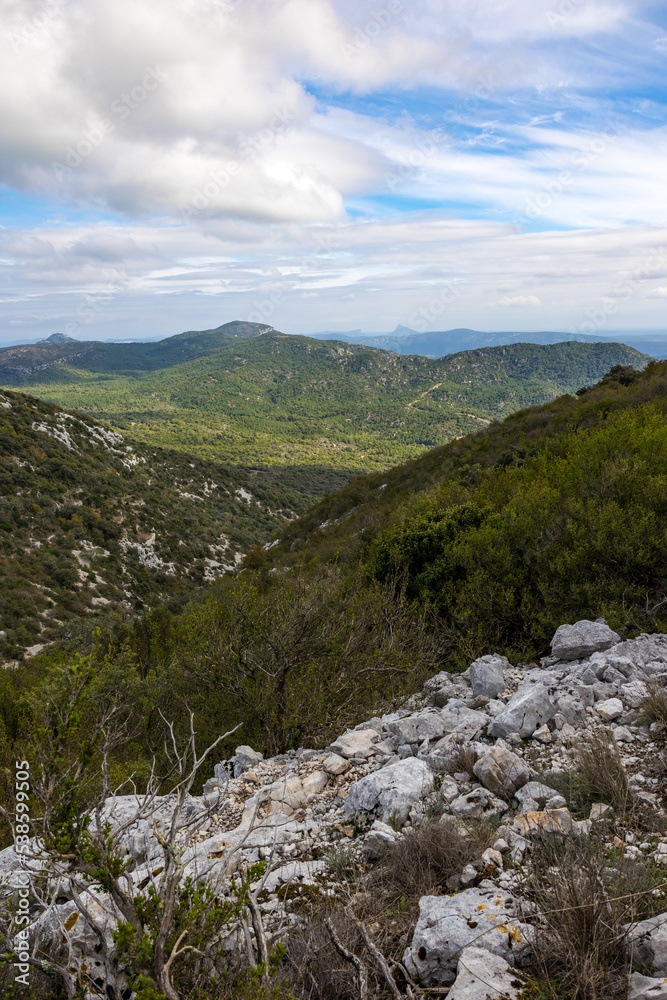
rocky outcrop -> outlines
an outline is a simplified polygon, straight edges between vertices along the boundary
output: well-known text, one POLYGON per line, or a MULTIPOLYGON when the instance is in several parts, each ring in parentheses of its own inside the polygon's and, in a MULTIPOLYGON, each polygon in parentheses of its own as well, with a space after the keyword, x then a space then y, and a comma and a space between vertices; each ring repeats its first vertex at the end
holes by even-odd
MULTIPOLYGON (((635 796, 657 813, 657 779, 650 778, 651 734, 639 710, 650 680, 667 680, 667 635, 644 635, 623 642, 600 622, 581 622, 557 631, 552 648, 561 656, 544 658, 540 664, 514 666, 500 656, 481 656, 463 675, 440 671, 405 706, 346 731, 324 749, 301 748, 266 760, 253 747, 239 746, 230 760, 218 763, 202 794, 188 798, 183 812, 187 820, 206 816, 184 854, 185 876, 224 886, 232 874, 264 859, 268 866, 259 906, 270 933, 284 934, 298 917, 288 911, 286 889, 338 895, 339 877, 327 862, 327 853, 343 844, 368 865, 378 863, 428 817, 464 831, 477 820, 499 822, 495 841, 442 888, 453 895, 423 896, 416 925, 405 946, 404 964, 411 977, 425 987, 453 983, 450 995, 455 1000, 487 1000, 478 983, 483 974, 499 996, 520 996, 518 968, 529 958, 532 929, 523 916, 520 901, 526 879, 522 867, 536 837, 565 838, 590 832, 592 824, 609 823, 610 809, 605 803, 592 803, 589 819, 576 820, 568 810, 558 777, 576 765, 578 745, 586 733, 603 729, 619 743, 635 796)), ((155 799, 153 813, 133 819, 142 797, 121 796, 105 803, 101 821, 124 831, 120 837, 133 886, 147 886, 158 876, 160 847, 156 832, 170 820, 173 797, 155 799)), ((67 924, 73 962, 101 971, 100 942, 78 912, 62 887, 46 915, 34 901, 30 934, 44 953, 60 963, 64 958, 61 928, 67 924)), ((667 970, 667 912, 627 928, 628 948, 639 973, 631 978, 630 997, 659 1000, 667 970)), ((6 895, 16 891, 22 871, 36 875, 42 866, 39 857, 21 861, 10 847, 0 854, 0 877, 6 895)), ((667 858, 667 838, 655 845, 620 842, 629 859, 650 850, 657 865, 667 858)), ((89 905, 102 908, 106 917, 98 923, 110 948, 116 916, 100 889, 89 905)))

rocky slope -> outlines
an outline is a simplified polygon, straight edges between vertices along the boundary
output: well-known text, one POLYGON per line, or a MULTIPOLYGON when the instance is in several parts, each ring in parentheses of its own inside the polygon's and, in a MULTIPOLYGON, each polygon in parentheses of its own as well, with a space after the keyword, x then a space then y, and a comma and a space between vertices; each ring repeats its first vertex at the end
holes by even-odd
MULTIPOLYGON (((661 725, 647 723, 647 698, 667 703, 667 634, 643 635, 623 641, 600 619, 561 626, 552 640, 552 655, 537 663, 513 665, 496 654, 475 660, 464 674, 438 673, 400 710, 365 721, 323 748, 303 748, 266 760, 249 747, 239 746, 233 759, 219 763, 202 796, 189 799, 189 813, 201 817, 200 831, 183 843, 185 876, 229 885, 229 877, 263 861, 268 863, 252 887, 262 919, 248 934, 286 942, 287 948, 313 917, 303 900, 347 900, 346 914, 362 912, 370 893, 359 892, 359 870, 379 872, 388 856, 427 828, 445 827, 449 836, 472 842, 484 823, 488 844, 455 869, 436 891, 421 897, 415 919, 395 937, 380 934, 381 915, 366 927, 364 956, 383 996, 421 996, 424 989, 449 988, 449 1000, 552 996, 534 992, 538 943, 546 925, 555 942, 564 919, 555 925, 535 901, 536 850, 544 838, 564 844, 569 854, 577 843, 592 842, 608 868, 642 865, 655 876, 649 888, 650 918, 630 920, 618 938, 632 1000, 663 998, 667 963, 667 896, 662 866, 667 857, 667 816, 663 811, 664 782, 655 766, 661 755, 661 725), (626 781, 623 804, 602 786, 588 788, 586 799, 575 795, 584 746, 605 747, 626 781), (374 940, 384 944, 386 965, 374 940)), ((71 980, 96 997, 91 968, 102 969, 106 960, 73 898, 66 899, 62 898, 45 908, 33 897, 31 940, 71 970, 71 980), (57 931, 67 926, 66 941, 57 931)), ((128 824, 137 808, 137 797, 123 796, 107 804, 107 815, 117 826, 137 892, 142 892, 162 854, 150 818, 128 824)), ((12 847, 0 853, 0 868, 7 885, 18 885, 20 864, 12 847)), ((105 934, 116 924, 113 904, 101 894, 105 934)), ((244 947, 241 928, 229 932, 230 955, 244 947)), ((162 798, 157 806, 168 815, 170 799, 162 798)), ((290 969, 292 988, 298 992, 298 976, 290 969)))

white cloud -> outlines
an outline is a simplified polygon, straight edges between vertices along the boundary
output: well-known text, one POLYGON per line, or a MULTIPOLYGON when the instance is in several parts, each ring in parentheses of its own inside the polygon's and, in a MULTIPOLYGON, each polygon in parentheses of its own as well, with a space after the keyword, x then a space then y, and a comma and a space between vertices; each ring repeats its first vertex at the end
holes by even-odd
POLYGON ((518 295, 514 296, 503 296, 496 304, 503 307, 514 307, 539 306, 542 304, 540 298, 534 295, 518 295))

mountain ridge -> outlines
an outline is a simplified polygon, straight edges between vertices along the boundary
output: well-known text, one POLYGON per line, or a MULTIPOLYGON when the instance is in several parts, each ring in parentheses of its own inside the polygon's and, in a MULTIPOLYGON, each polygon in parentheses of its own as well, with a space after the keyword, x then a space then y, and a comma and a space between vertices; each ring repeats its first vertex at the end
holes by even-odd
POLYGON ((549 345, 514 344, 461 352, 435 361, 419 355, 404 356, 378 348, 284 334, 268 326, 233 323, 211 331, 192 331, 151 345, 43 344, 37 353, 16 349, 0 353, 0 384, 26 391, 69 409, 81 410, 146 443, 197 453, 200 457, 242 464, 300 464, 347 470, 349 474, 388 467, 523 406, 539 403, 598 379, 615 364, 643 366, 649 358, 624 345, 564 343, 549 345))

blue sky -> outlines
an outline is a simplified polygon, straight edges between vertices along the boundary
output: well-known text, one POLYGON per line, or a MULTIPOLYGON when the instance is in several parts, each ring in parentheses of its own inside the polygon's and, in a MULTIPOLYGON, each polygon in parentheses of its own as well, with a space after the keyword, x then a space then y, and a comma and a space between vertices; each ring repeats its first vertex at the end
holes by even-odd
POLYGON ((109 0, 1 0, 5 33, 0 38, 0 342, 35 339, 61 329, 82 340, 167 335, 237 319, 263 321, 290 332, 356 329, 387 332, 400 323, 423 331, 463 326, 489 330, 548 329, 603 333, 608 329, 664 329, 667 300, 667 12, 663 4, 608 0, 414 0, 109 0))

